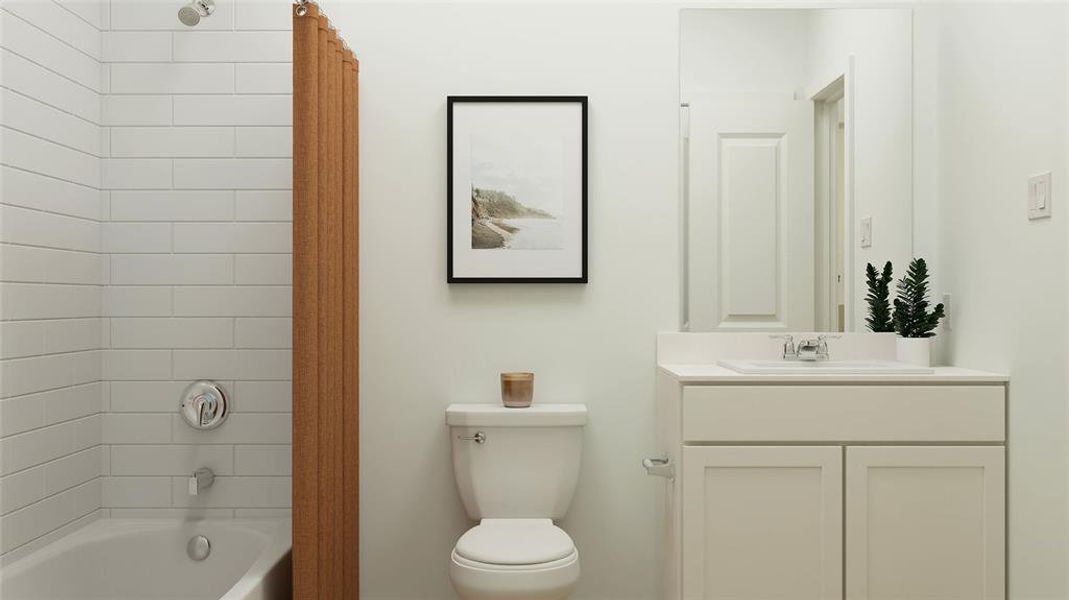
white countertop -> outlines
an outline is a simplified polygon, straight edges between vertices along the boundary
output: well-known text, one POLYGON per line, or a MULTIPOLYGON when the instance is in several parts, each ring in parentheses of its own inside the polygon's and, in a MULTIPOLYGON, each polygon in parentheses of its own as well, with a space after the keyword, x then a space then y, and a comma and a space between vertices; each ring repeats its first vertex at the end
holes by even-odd
POLYGON ((683 383, 729 384, 743 383, 747 384, 774 383, 887 383, 932 384, 955 383, 1001 384, 1009 381, 1008 375, 973 370, 955 367, 933 367, 934 372, 930 374, 897 374, 893 373, 871 374, 744 374, 716 364, 662 364, 658 367, 665 373, 683 383))

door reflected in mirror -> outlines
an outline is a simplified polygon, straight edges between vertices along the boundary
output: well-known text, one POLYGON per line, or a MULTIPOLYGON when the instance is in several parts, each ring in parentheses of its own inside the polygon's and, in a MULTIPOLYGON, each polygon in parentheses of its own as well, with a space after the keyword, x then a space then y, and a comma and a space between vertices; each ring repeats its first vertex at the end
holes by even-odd
POLYGON ((854 331, 864 329, 865 263, 906 262, 912 252, 912 17, 909 9, 686 9, 681 12, 681 110, 684 193, 684 329, 695 331, 726 330, 854 331))

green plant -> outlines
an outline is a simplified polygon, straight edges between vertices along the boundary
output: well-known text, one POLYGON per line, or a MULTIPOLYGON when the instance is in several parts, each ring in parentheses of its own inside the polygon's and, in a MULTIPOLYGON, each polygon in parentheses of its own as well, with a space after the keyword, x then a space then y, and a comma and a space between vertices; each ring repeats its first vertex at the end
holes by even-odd
POLYGON ((934 331, 944 314, 944 307, 942 303, 936 305, 932 311, 928 312, 928 271, 926 263, 923 258, 915 258, 909 265, 908 273, 897 283, 897 297, 894 301, 894 311, 893 316, 895 331, 903 338, 927 338, 935 335, 934 331))
POLYGON ((890 284, 892 280, 892 264, 889 260, 883 268, 882 273, 878 274, 874 266, 870 262, 866 267, 866 279, 868 290, 866 299, 869 309, 869 315, 866 319, 868 329, 873 332, 894 332, 894 326, 889 299, 890 291, 890 284))

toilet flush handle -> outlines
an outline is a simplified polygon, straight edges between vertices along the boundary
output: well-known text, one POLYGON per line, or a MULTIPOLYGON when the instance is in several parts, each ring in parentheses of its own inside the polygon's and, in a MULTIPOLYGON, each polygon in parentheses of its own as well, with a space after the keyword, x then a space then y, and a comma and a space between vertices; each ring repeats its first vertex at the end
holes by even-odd
POLYGON ((481 431, 477 431, 473 436, 458 436, 458 439, 466 441, 473 441, 477 444, 482 444, 487 441, 487 437, 485 433, 481 431))

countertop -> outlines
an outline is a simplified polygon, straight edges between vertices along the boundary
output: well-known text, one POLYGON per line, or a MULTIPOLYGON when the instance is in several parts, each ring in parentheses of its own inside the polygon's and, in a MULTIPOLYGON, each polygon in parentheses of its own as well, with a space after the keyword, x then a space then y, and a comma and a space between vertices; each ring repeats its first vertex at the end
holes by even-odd
POLYGON ((955 367, 933 367, 934 372, 930 374, 896 374, 892 373, 870 374, 744 374, 716 364, 662 364, 658 366, 661 371, 683 383, 727 384, 798 383, 889 383, 918 385, 958 383, 989 384, 1003 384, 1009 381, 1009 377, 1003 374, 979 371, 955 367))

